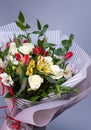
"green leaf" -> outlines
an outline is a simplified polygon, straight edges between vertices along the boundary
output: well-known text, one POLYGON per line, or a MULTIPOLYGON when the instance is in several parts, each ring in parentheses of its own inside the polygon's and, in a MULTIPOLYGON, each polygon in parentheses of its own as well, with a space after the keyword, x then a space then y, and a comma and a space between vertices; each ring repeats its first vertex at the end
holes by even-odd
POLYGON ((12 96, 12 95, 9 91, 5 96, 5 98, 11 98, 12 96))
POLYGON ((63 77, 59 79, 58 79, 57 83, 59 83, 60 84, 65 82, 67 80, 63 77))
POLYGON ((35 104, 35 102, 41 97, 39 96, 34 96, 36 97, 32 97, 31 100, 32 103, 35 104))
POLYGON ((22 83, 20 89, 17 94, 18 95, 26 88, 27 82, 27 78, 23 78, 22 81, 22 83))
POLYGON ((27 91, 33 91, 32 88, 28 88, 27 91))
POLYGON ((49 47, 53 47, 57 45, 53 43, 52 43, 47 43, 48 48, 49 47))
POLYGON ((29 23, 28 25, 27 23, 25 27, 27 28, 25 29, 27 29, 31 28, 30 27, 29 23))
POLYGON ((22 36, 22 37, 27 38, 27 36, 23 35, 22 36))
POLYGON ((26 31, 26 30, 25 26, 21 23, 17 21, 16 20, 16 24, 21 30, 26 31))
POLYGON ((37 26, 40 31, 41 29, 41 25, 39 20, 37 18, 37 26))
POLYGON ((59 56, 63 56, 64 54, 64 50, 61 48, 59 48, 55 50, 54 53, 59 56))
POLYGON ((74 35, 72 34, 71 34, 69 39, 72 41, 74 39, 74 35))
POLYGON ((64 47, 67 46, 68 46, 68 40, 64 40, 61 42, 64 47))
POLYGON ((49 82, 54 84, 54 83, 58 82, 56 81, 52 78, 48 76, 45 76, 45 77, 49 82))
POLYGON ((8 55, 9 51, 9 48, 6 48, 4 51, 4 55, 8 55))
POLYGON ((48 24, 47 24, 43 26, 43 30, 42 28, 41 34, 44 34, 48 28, 48 24))
POLYGON ((43 97, 45 97, 50 98, 48 94, 44 91, 43 91, 41 95, 43 97))
POLYGON ((22 23, 26 22, 25 21, 25 19, 23 14, 20 10, 18 18, 18 20, 22 23))
POLYGON ((79 93, 80 93, 80 89, 75 89, 77 88, 73 89, 74 92, 79 93))
POLYGON ((36 34, 40 34, 40 32, 38 31, 34 31, 31 33, 36 34))

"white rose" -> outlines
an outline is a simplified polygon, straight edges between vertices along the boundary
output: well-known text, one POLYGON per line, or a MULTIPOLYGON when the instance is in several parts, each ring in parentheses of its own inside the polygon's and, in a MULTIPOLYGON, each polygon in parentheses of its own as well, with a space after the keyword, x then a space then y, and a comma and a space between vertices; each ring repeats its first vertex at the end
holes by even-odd
POLYGON ((8 86, 13 85, 14 82, 13 81, 11 77, 12 76, 10 76, 6 73, 2 73, 1 75, 0 73, 0 77, 3 79, 1 80, 4 85, 8 86))
POLYGON ((63 71, 65 70, 61 69, 58 65, 51 65, 50 68, 52 72, 52 74, 55 76, 50 76, 54 79, 58 79, 62 77, 63 77, 63 71))
POLYGON ((50 65, 53 65, 53 63, 52 59, 53 61, 52 57, 48 56, 44 57, 45 62, 50 65))
POLYGON ((39 88, 43 82, 43 78, 42 78, 38 75, 32 75, 28 77, 28 82, 32 90, 36 90, 39 89, 39 88))
POLYGON ((16 43, 12 42, 11 44, 10 42, 9 54, 14 55, 16 54, 14 53, 18 53, 16 45, 16 43))
POLYGON ((29 54, 32 50, 34 47, 35 46, 31 43, 27 43, 23 44, 22 46, 20 46, 18 50, 22 53, 25 54, 29 54))

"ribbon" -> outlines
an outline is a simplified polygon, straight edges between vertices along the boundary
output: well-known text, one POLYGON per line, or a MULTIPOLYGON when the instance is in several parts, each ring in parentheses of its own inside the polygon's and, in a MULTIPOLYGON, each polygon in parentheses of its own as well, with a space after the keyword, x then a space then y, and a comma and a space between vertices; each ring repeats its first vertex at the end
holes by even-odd
MULTIPOLYGON (((12 96, 11 100, 12 98, 12 108, 9 114, 8 115, 12 114, 12 113, 14 109, 15 99, 14 98, 14 94, 11 87, 10 86, 6 86, 8 90, 8 91, 12 96)), ((3 83, 2 82, 2 81, 1 82, 2 92, 0 96, 4 96, 5 92, 5 87, 3 83)), ((0 106, 0 109, 4 109, 8 108, 8 106, 0 106)), ((6 118, 6 116, 2 116, 4 117, 0 117, 0 119, 6 118)), ((0 78, 0 80, 2 80, 2 78, 0 78)))
POLYGON ((8 117, 11 121, 12 122, 10 128, 11 126, 12 130, 20 130, 21 126, 21 122, 8 115, 7 114, 7 119, 8 117))

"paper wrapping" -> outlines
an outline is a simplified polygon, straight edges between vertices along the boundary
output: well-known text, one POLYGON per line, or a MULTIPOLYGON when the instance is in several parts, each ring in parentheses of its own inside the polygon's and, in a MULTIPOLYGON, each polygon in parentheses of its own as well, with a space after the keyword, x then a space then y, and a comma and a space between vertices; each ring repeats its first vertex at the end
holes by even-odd
MULTIPOLYGON (((31 126, 27 125, 26 124, 26 129, 24 130, 27 130, 29 127, 29 130, 34 130, 35 128, 41 130, 43 127, 45 130, 44 126, 46 126, 49 122, 55 118, 60 114, 77 103, 86 97, 91 90, 91 82, 90 78, 91 74, 91 66, 89 66, 87 70, 87 78, 82 81, 76 86, 75 87, 75 88, 79 88, 80 89, 80 93, 73 93, 68 96, 66 100, 55 100, 45 103, 44 103, 30 107, 25 109, 21 111, 19 111, 19 110, 15 108, 14 113, 13 111, 14 118, 21 121, 22 122, 29 124, 31 124, 31 126), (32 126, 37 126, 35 127, 32 126), (42 127, 40 128, 37 127, 42 127)), ((11 130, 6 126, 8 126, 7 121, 7 119, 4 123, 4 124, 1 130, 11 130)), ((8 104, 10 107, 9 103, 8 101, 8 104)), ((23 128, 20 129, 23 130, 23 128)))

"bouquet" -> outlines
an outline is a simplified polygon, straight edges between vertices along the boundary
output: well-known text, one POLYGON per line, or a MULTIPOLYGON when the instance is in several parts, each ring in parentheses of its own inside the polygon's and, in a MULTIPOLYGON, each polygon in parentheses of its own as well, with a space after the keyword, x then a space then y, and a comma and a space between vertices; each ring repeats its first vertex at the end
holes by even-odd
MULTIPOLYGON (((22 12, 20 12, 18 16, 18 21, 16 21, 16 24, 24 33, 17 36, 14 33, 14 39, 9 38, 11 39, 6 43, 6 46, 3 50, 3 47, 0 48, 0 79, 4 87, 8 89, 8 93, 5 96, 5 98, 9 98, 13 97, 17 99, 24 99, 34 103, 38 102, 46 98, 49 99, 54 95, 55 95, 60 98, 61 97, 72 92, 73 90, 70 86, 66 86, 62 84, 64 83, 76 74, 76 71, 72 63, 67 62, 73 55, 74 57, 74 52, 70 51, 69 50, 72 45, 72 40, 74 39, 74 35, 72 33, 67 40, 64 40, 60 41, 60 47, 58 48, 56 44, 57 43, 49 43, 45 33, 46 33, 47 29, 48 29, 48 25, 46 23, 43 27, 38 19, 37 20, 37 31, 33 31, 33 33, 27 30, 31 28, 29 24, 26 23, 25 18, 22 12), (37 35, 37 43, 32 43, 31 35, 37 35)), ((75 91, 77 91, 76 88, 75 91)))

